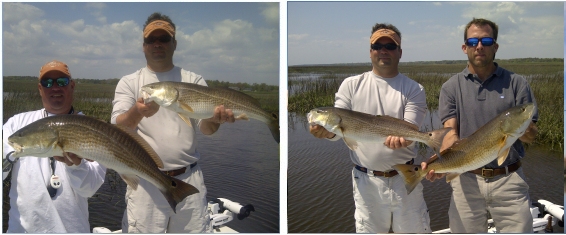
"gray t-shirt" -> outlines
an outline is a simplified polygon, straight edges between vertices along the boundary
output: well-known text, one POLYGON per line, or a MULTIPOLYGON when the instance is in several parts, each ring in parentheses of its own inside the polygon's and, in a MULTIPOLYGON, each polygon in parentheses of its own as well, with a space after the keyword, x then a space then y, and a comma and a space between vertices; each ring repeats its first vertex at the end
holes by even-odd
MULTIPOLYGON (((175 112, 161 107, 158 112, 149 118, 143 118, 138 126, 137 133, 144 138, 160 157, 164 164, 164 170, 172 170, 181 168, 189 165, 199 160, 200 156, 196 149, 197 145, 195 137, 195 130, 193 127, 197 127, 201 123, 191 119, 192 127, 187 125, 175 112)), ((115 124, 117 116, 129 110, 135 103, 138 98, 141 97, 140 88, 144 85, 161 81, 172 81, 194 83, 205 86, 208 86, 202 76, 196 74, 175 66, 172 70, 165 72, 160 72, 156 73, 145 67, 132 74, 123 77, 117 85, 113 102, 113 107, 111 123, 115 124)))
MULTIPOLYGON (((485 124, 507 109, 521 104, 530 103, 536 103, 533 93, 526 79, 521 76, 500 67, 495 63, 496 69, 493 74, 482 83, 476 75, 471 73, 467 67, 461 72, 451 77, 448 81, 443 84, 440 94, 439 103, 439 117, 443 123, 452 118, 456 118, 458 125, 458 132, 461 139, 468 137, 485 124)), ((505 162, 500 167, 495 160, 484 167, 489 168, 498 168, 507 166, 516 162, 526 155, 521 141, 517 140, 513 145, 505 162)), ((533 117, 535 123, 538 119, 538 111, 536 108, 533 117)))

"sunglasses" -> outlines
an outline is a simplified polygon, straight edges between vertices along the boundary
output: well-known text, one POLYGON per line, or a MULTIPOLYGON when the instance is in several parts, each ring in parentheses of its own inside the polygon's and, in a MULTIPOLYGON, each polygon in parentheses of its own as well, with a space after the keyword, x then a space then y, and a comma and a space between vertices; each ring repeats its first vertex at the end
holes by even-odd
POLYGON ((169 35, 163 35, 159 37, 154 37, 150 36, 146 38, 144 38, 144 43, 147 44, 152 44, 156 42, 158 40, 162 43, 167 43, 171 41, 172 37, 169 35))
POLYGON ((465 40, 465 43, 467 46, 474 47, 478 45, 481 40, 482 45, 485 46, 492 46, 495 42, 494 38, 490 37, 485 37, 483 38, 469 38, 465 40))
POLYGON ((48 79, 44 79, 40 81, 40 83, 43 87, 50 88, 55 84, 53 83, 57 83, 58 86, 61 87, 67 86, 70 82, 70 78, 66 77, 60 77, 62 78, 58 78, 54 79, 52 78, 48 79))
POLYGON ((390 51, 393 50, 397 49, 397 45, 394 43, 389 43, 382 45, 384 44, 375 43, 377 44, 371 44, 371 49, 376 50, 380 50, 385 47, 385 49, 390 50, 390 51))

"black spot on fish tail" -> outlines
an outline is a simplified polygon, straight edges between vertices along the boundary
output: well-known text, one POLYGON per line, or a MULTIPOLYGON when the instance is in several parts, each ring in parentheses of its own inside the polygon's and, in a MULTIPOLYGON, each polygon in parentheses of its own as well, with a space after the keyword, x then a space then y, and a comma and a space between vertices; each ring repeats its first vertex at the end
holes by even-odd
POLYGON ((172 185, 171 183, 172 187, 176 187, 175 188, 177 187, 177 183, 175 181, 171 181, 172 185))

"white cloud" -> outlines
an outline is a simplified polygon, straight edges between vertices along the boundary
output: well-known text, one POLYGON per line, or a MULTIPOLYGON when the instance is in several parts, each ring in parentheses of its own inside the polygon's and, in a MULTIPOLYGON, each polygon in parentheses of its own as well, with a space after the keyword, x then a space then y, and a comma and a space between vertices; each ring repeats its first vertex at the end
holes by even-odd
POLYGON ((279 25, 280 14, 279 13, 279 3, 275 2, 277 3, 263 3, 262 6, 263 9, 261 13, 265 18, 268 23, 279 25))
POLYGON ((473 3, 467 3, 470 6, 464 7, 462 17, 466 19, 472 20, 472 18, 485 18, 497 22, 507 18, 508 16, 515 15, 521 15, 525 13, 526 4, 518 4, 514 2, 477 2, 473 3))
MULTIPOLYGON (((6 75, 35 75, 35 71, 48 60, 56 59, 68 63, 74 77, 107 79, 124 76, 144 66, 146 62, 142 50, 142 26, 132 20, 112 23, 106 23, 102 20, 105 4, 92 3, 83 8, 99 16, 99 23, 88 23, 87 19, 57 20, 47 20, 42 18, 43 11, 27 4, 4 4, 3 13, 5 21, 3 31, 3 66, 6 75), (21 14, 33 14, 38 17, 22 17, 21 14)), ((233 20, 226 19, 213 23, 213 26, 188 34, 179 29, 176 36, 178 43, 173 60, 176 65, 203 75, 207 79, 240 82, 278 84, 279 64, 279 24, 256 28, 252 22, 239 19, 233 20)), ((278 4, 263 4, 258 8, 266 20, 273 19, 274 12, 274 7, 278 4)))
POLYGON ((103 15, 103 11, 106 7, 106 3, 92 2, 85 5, 89 12, 90 10, 90 14, 96 18, 98 22, 102 24, 106 24, 107 22, 107 18, 103 15))
POLYGON ((40 9, 31 5, 20 3, 2 3, 3 13, 3 23, 11 25, 12 24, 16 24, 21 21, 26 19, 29 20, 36 20, 43 16, 44 12, 40 9))
POLYGON ((106 4, 105 3, 97 2, 90 2, 86 4, 87 9, 88 8, 92 8, 96 9, 101 10, 105 8, 106 8, 106 4))
POLYGON ((289 41, 293 40, 297 40, 296 41, 304 39, 310 35, 306 34, 290 34, 288 35, 288 39, 289 41))
MULTIPOLYGON (((181 56, 181 61, 189 62, 195 67, 207 68, 219 71, 241 70, 254 71, 278 71, 279 59, 278 29, 272 28, 268 29, 260 28, 254 28, 250 22, 239 20, 224 20, 217 23, 210 29, 199 30, 191 35, 187 35, 181 32, 178 38, 177 54, 181 56)), ((220 78, 212 78, 216 80, 220 78)))

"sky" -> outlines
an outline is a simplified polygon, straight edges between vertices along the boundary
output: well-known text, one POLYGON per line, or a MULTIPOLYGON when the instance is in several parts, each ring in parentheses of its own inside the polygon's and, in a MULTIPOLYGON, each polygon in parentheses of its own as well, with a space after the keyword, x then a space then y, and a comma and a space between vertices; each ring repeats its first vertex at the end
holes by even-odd
POLYGON ((400 62, 454 60, 466 60, 467 58, 460 48, 463 43, 465 26, 473 17, 490 19, 499 25, 499 35, 497 40, 499 47, 496 58, 503 59, 532 57, 549 58, 564 58, 563 50, 564 30, 564 2, 559 2, 288 2, 287 14, 288 20, 288 65, 350 63, 369 63, 369 42, 372 26, 376 23, 389 23, 394 25, 401 31, 403 53, 400 62))
POLYGON ((4 76, 37 76, 42 65, 54 59, 68 63, 73 78, 105 79, 122 77, 145 67, 146 63, 142 48, 142 30, 147 17, 154 12, 160 12, 170 17, 176 26, 177 48, 172 59, 175 65, 203 76, 204 80, 216 80, 232 82, 263 83, 270 85, 279 85, 280 48, 279 3, 89 3, 2 3, 2 68, 4 76))

